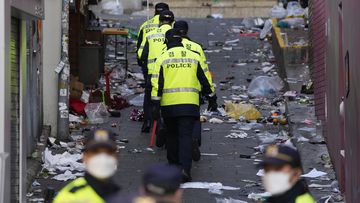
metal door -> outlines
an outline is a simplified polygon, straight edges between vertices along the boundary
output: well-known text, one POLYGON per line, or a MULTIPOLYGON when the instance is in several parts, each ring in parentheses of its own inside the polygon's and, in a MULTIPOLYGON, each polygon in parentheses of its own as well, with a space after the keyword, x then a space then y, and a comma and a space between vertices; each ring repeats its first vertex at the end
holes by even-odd
POLYGON ((25 113, 26 119, 21 123, 27 127, 25 127, 26 131, 25 134, 27 142, 27 154, 31 154, 33 151, 41 133, 42 122, 41 115, 42 117, 41 104, 41 80, 40 76, 41 68, 41 45, 39 41, 38 36, 37 22, 34 20, 28 20, 26 28, 27 33, 26 40, 28 49, 26 57, 27 57, 26 78, 26 91, 25 95, 26 99, 24 100, 26 103, 25 113))

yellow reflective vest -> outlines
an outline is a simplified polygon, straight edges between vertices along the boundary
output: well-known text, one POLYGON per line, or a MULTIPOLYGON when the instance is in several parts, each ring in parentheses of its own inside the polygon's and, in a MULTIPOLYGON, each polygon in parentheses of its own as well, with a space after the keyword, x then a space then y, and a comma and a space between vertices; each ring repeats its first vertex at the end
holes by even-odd
POLYGON ((200 63, 201 59, 199 55, 181 46, 171 48, 158 57, 155 63, 153 74, 151 78, 152 90, 151 95, 152 100, 160 100, 161 106, 166 106, 186 104, 199 105, 199 94, 202 88, 204 89, 206 94, 214 94, 210 87, 210 83, 206 77, 200 63))
POLYGON ((171 25, 165 24, 163 25, 162 25, 158 28, 146 34, 146 36, 144 40, 143 41, 142 46, 144 46, 144 49, 141 56, 141 60, 143 61, 147 61, 148 74, 152 74, 155 61, 163 52, 166 48, 165 40, 165 36, 166 32, 172 28, 171 25))
POLYGON ((309 193, 304 193, 306 194, 301 195, 296 198, 295 203, 315 203, 315 200, 313 198, 309 193))
POLYGON ((200 61, 201 66, 207 78, 210 83, 212 91, 214 91, 214 87, 213 85, 212 78, 208 65, 206 61, 206 57, 204 53, 203 49, 201 45, 186 38, 183 38, 182 41, 183 46, 187 49, 199 54, 201 60, 200 61))
POLYGON ((159 15, 155 15, 150 19, 146 21, 140 26, 138 34, 137 51, 138 57, 139 59, 141 55, 144 47, 142 46, 141 45, 143 41, 145 38, 146 34, 154 30, 159 27, 159 15))
POLYGON ((88 185, 86 180, 84 179, 86 178, 80 177, 82 178, 78 178, 71 182, 62 189, 60 191, 55 198, 54 197, 53 203, 105 203, 105 199, 104 201, 95 191, 92 187, 88 185))

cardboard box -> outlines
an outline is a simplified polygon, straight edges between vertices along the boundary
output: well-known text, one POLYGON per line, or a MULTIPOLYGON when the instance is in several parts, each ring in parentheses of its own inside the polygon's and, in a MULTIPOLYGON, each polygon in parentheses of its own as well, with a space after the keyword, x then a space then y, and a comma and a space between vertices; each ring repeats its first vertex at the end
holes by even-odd
POLYGON ((79 79, 80 78, 76 77, 71 76, 70 83, 70 98, 73 99, 79 99, 80 101, 82 94, 82 93, 84 89, 84 84, 80 82, 79 83, 79 79))

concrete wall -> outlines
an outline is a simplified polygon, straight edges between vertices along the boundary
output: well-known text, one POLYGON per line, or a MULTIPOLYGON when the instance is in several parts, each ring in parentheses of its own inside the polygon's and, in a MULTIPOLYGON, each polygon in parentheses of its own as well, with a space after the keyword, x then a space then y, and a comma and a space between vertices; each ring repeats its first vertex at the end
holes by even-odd
POLYGON ((58 75, 54 71, 56 67, 60 60, 61 52, 61 11, 62 1, 58 0, 45 0, 45 19, 43 22, 43 97, 44 125, 51 125, 51 135, 56 137, 57 127, 57 116, 58 86, 58 75))
MULTIPOLYGON (((10 119, 11 115, 10 111, 11 105, 10 98, 10 86, 8 85, 10 82, 10 68, 8 68, 10 65, 10 58, 9 54, 10 46, 9 42, 10 40, 10 23, 11 17, 10 1, 0 1, 0 154, 10 153, 10 119)), ((0 168, 2 170, 0 176, 0 202, 10 202, 10 186, 10 162, 9 157, 6 161, 2 161, 4 157, 1 157, 0 168)))
MULTIPOLYGON (((232 18, 255 17, 268 17, 268 15, 270 8, 277 3, 277 0, 221 0, 215 3, 211 0, 163 0, 162 2, 168 3, 171 9, 174 13, 176 17, 186 17, 203 18, 211 14, 220 13, 226 18, 232 18)), ((155 4, 161 1, 155 0, 150 0, 150 2, 155 4)))

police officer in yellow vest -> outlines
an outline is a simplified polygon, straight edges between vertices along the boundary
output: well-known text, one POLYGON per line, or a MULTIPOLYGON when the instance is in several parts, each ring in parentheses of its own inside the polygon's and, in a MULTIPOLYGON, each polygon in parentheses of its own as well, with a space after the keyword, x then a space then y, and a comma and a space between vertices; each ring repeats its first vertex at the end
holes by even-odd
POLYGON ((282 145, 270 145, 266 150, 265 157, 263 161, 260 165, 264 169, 265 173, 262 179, 263 185, 266 191, 273 195, 265 202, 268 203, 316 203, 309 191, 305 181, 300 178, 302 171, 303 173, 300 155, 297 150, 289 146, 281 144, 282 145))
MULTIPOLYGON (((182 43, 184 47, 200 55, 202 68, 203 68, 205 73, 206 73, 207 78, 212 82, 212 78, 209 70, 208 65, 206 61, 206 57, 203 50, 202 45, 192 40, 188 37, 188 33, 189 27, 188 23, 185 21, 181 20, 175 22, 174 27, 176 29, 178 29, 182 37, 182 43)), ((211 82, 211 87, 214 91, 214 87, 211 82)))
MULTIPOLYGON (((180 33, 182 38, 182 43, 184 47, 200 55, 201 61, 201 65, 208 80, 210 82, 212 91, 214 91, 214 87, 212 81, 212 76, 209 69, 208 65, 206 61, 206 57, 203 50, 202 45, 190 39, 188 36, 189 25, 186 21, 180 20, 181 21, 176 21, 174 25, 174 28, 179 30, 180 33)), ((194 161, 199 161, 200 159, 200 152, 199 147, 201 144, 201 123, 199 119, 195 124, 193 136, 193 149, 192 156, 194 161)), ((217 111, 217 106, 209 106, 208 109, 210 111, 217 111)))
POLYGON ((159 17, 161 12, 167 10, 169 10, 169 8, 168 4, 164 3, 159 3, 155 5, 155 15, 150 19, 146 21, 140 26, 138 36, 137 47, 138 61, 140 66, 142 65, 140 60, 139 60, 142 53, 144 47, 141 46, 142 43, 145 38, 146 34, 154 30, 159 27, 159 22, 160 24, 159 17))
POLYGON ((151 127, 151 123, 153 119, 151 115, 151 76, 153 72, 153 69, 156 58, 161 55, 162 52, 166 49, 166 45, 164 44, 166 31, 172 28, 172 24, 174 20, 174 15, 170 10, 166 10, 161 12, 159 17, 160 21, 160 27, 148 33, 143 41, 144 49, 141 56, 141 60, 144 61, 144 66, 148 68, 145 71, 145 75, 147 75, 146 82, 144 102, 144 112, 145 116, 144 121, 142 128, 142 132, 149 132, 151 127))
POLYGON ((76 179, 64 187, 57 195, 53 201, 53 203, 106 203, 105 199, 116 194, 120 190, 119 186, 112 181, 111 178, 115 173, 117 169, 117 146, 112 135, 108 130, 99 129, 92 132, 88 137, 86 141, 83 157, 83 161, 85 165, 86 171, 84 176, 76 179))
POLYGON ((199 98, 199 94, 202 90, 206 94, 212 106, 217 106, 215 92, 212 90, 210 82, 207 78, 200 62, 201 60, 199 55, 183 47, 180 34, 177 29, 171 29, 166 34, 166 43, 167 49, 162 55, 158 57, 155 63, 155 69, 152 75, 151 81, 152 85, 151 97, 153 104, 153 115, 156 119, 160 117, 160 106, 161 108, 161 114, 164 120, 167 131, 166 143, 167 151, 167 158, 169 163, 180 166, 182 170, 184 182, 191 181, 192 149, 192 135, 195 122, 200 117, 199 98))

